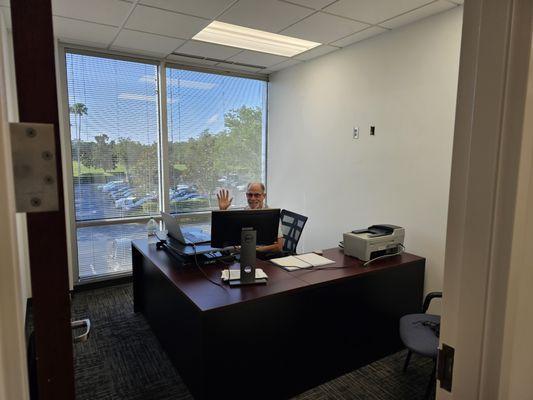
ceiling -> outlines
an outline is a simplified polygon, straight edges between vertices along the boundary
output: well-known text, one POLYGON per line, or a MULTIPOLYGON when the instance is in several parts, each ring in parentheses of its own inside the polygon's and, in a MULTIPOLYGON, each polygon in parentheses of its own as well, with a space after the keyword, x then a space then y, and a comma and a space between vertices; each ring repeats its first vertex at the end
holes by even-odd
MULTIPOLYGON (((258 74, 267 74, 323 55, 368 38, 458 6, 464 0, 134 0, 52 0, 54 29, 55 35, 63 42, 135 54, 146 55, 186 64, 199 65, 258 74), (191 38, 213 20, 234 24, 322 43, 322 45, 291 58, 196 41, 191 38)), ((0 0, 0 10, 9 24, 9 0, 0 0)))

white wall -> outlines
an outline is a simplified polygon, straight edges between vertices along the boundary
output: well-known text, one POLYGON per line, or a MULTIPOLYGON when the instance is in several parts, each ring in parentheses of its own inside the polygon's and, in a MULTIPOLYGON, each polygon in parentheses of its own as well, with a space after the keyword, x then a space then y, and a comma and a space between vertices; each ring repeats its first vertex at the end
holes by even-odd
POLYGON ((268 190, 269 204, 289 209, 309 217, 300 248, 305 251, 336 246, 343 232, 379 223, 389 223, 406 227, 406 251, 426 257, 426 291, 442 289, 442 283, 455 105, 456 99, 462 16, 462 6, 452 10, 383 34, 319 58, 271 75, 269 93, 268 190), (360 127, 360 139, 352 139, 353 126, 360 127), (376 125, 376 136, 369 136, 369 125, 376 125))

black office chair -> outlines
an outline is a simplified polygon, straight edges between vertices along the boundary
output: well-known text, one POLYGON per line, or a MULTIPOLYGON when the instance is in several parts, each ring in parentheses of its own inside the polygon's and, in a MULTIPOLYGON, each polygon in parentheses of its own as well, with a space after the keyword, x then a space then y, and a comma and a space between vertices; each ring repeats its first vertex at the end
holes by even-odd
POLYGON ((413 352, 414 353, 433 359, 433 370, 425 394, 424 399, 428 399, 435 383, 436 364, 440 329, 440 316, 426 313, 432 299, 442 297, 442 292, 430 292, 426 297, 422 309, 422 313, 404 315, 400 320, 400 326, 399 330, 401 339, 408 350, 403 369, 404 373, 406 371, 413 352))
POLYGON ((283 253, 286 255, 295 255, 298 243, 305 225, 308 218, 302 215, 283 209, 280 214, 280 218, 281 228, 284 240, 283 253))
POLYGON ((302 215, 283 209, 280 211, 280 219, 281 229, 284 240, 282 252, 258 252, 257 257, 264 260, 290 255, 296 254, 296 248, 307 220, 308 218, 302 215))

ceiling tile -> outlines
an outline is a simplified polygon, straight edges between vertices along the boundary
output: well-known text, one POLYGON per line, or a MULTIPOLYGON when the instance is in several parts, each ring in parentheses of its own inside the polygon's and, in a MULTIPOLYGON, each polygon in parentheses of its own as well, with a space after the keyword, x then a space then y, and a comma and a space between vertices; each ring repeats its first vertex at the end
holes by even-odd
POLYGON ((270 73, 284 69, 288 68, 295 65, 302 63, 303 62, 298 60, 292 59, 290 59, 263 70, 264 73, 270 73))
POLYGON ((336 0, 286 0, 292 3, 297 4, 308 7, 318 10, 334 2, 336 0))
POLYGON ((333 14, 344 16, 368 23, 374 24, 396 16, 426 4, 432 0, 341 0, 324 9, 324 10, 333 14))
POLYGON ((246 50, 232 57, 227 61, 231 61, 248 64, 268 67, 279 63, 283 61, 288 59, 287 57, 252 51, 246 50))
POLYGON ((296 55, 294 58, 299 60, 306 61, 323 55, 327 54, 336 50, 338 50, 338 47, 330 46, 326 45, 322 45, 310 50, 300 54, 296 55))
POLYGON ((440 12, 457 7, 453 4, 443 0, 431 4, 387 21, 380 24, 381 25, 391 29, 399 27, 427 17, 440 12))
POLYGON ((53 16, 54 35, 61 40, 66 42, 73 43, 91 45, 99 47, 105 47, 109 45, 114 38, 119 28, 88 22, 53 16))
POLYGON ((345 47, 368 38, 378 35, 384 32, 389 31, 387 29, 375 26, 376 27, 371 27, 364 30, 351 35, 339 40, 332 43, 333 45, 341 47, 345 47))
POLYGON ((199 18, 175 13, 144 6, 138 5, 126 23, 126 28, 157 34, 185 39, 189 39, 209 24, 209 20, 199 18))
POLYGON ((52 0, 52 7, 53 15, 78 19, 104 24, 119 26, 123 23, 129 12, 132 6, 131 4, 116 0, 52 0))
POLYGON ((123 29, 118 36, 111 47, 113 49, 119 50, 128 49, 147 52, 150 54, 166 56, 171 53, 184 42, 184 40, 166 37, 148 33, 134 31, 123 29))
POLYGON ((305 17, 313 12, 313 10, 275 0, 241 0, 216 20, 224 22, 256 29, 275 33, 305 17))
POLYGON ((189 65, 193 65, 197 64, 200 65, 208 65, 213 66, 219 63, 217 62, 219 61, 214 61, 199 59, 186 57, 172 54, 167 57, 168 60, 186 64, 189 65))
POLYGON ((282 31, 281 34, 292 36, 321 43, 329 43, 361 30, 368 26, 358 22, 319 12, 282 31))
POLYGON ((225 46, 214 44, 198 41, 191 40, 186 43, 176 50, 176 52, 181 53, 188 54, 196 56, 213 58, 217 59, 224 60, 242 51, 242 49, 238 49, 233 47, 225 46))
POLYGON ((235 0, 182 0, 178 1, 174 0, 141 0, 140 4, 145 4, 150 5, 168 10, 189 14, 210 19, 214 18, 227 8, 235 0))

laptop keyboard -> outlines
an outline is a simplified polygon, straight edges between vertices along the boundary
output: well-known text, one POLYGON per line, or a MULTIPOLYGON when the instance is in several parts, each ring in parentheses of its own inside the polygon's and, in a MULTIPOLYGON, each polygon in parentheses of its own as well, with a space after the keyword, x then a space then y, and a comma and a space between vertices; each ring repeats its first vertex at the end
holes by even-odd
POLYGON ((208 242, 210 238, 203 236, 196 235, 193 233, 186 232, 188 233, 184 233, 184 237, 187 241, 195 243, 202 242, 208 242))

